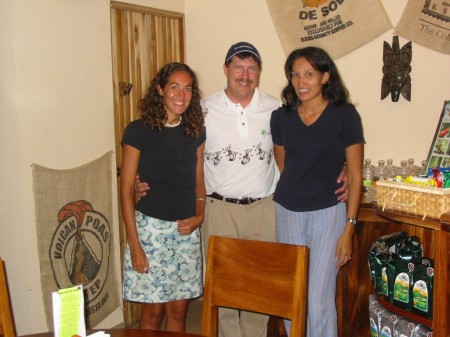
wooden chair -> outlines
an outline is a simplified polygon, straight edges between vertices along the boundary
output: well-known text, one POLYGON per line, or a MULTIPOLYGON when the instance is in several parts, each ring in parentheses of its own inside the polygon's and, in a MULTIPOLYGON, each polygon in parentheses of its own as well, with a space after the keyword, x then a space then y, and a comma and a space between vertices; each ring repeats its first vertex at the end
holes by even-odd
POLYGON ((0 336, 9 337, 15 337, 15 330, 10 301, 4 265, 2 258, 0 256, 0 336))
POLYGON ((203 299, 201 334, 205 336, 216 337, 218 326, 218 307, 225 307, 262 313, 291 320, 290 337, 304 337, 306 328, 307 281, 308 275, 309 252, 308 247, 276 243, 246 240, 231 238, 211 236, 209 242, 209 247, 207 261, 205 289, 203 299))

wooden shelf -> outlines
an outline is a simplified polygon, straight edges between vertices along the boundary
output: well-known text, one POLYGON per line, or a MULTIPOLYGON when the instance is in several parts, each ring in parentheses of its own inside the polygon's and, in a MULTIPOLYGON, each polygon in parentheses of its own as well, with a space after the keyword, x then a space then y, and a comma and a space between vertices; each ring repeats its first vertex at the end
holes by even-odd
POLYGON ((403 317, 411 321, 415 322, 419 324, 422 324, 430 328, 432 328, 432 320, 419 315, 409 311, 405 310, 394 305, 387 300, 382 296, 375 294, 375 296, 377 300, 383 307, 391 312, 403 317))
POLYGON ((374 241, 385 235, 400 231, 404 231, 411 235, 418 236, 424 248, 424 255, 434 260, 434 268, 435 272, 434 287, 433 319, 428 319, 415 313, 399 308, 378 295, 377 300, 388 310, 403 317, 432 328, 435 336, 444 337, 450 337, 450 282, 448 278, 450 271, 449 263, 450 259, 450 213, 442 214, 441 219, 426 218, 398 211, 384 210, 380 207, 367 202, 362 202, 358 218, 359 223, 356 227, 353 242, 353 252, 351 262, 341 268, 338 276, 336 300, 338 312, 339 337, 368 337, 370 334, 368 312, 368 298, 374 291, 370 276, 368 264, 368 253, 374 241))
POLYGON ((449 231, 450 225, 449 223, 450 217, 448 213, 442 215, 440 219, 427 218, 398 211, 388 210, 382 210, 380 206, 374 205, 374 212, 378 215, 391 221, 401 223, 408 226, 415 227, 416 229, 411 228, 410 233, 414 233, 419 228, 423 240, 422 244, 426 250, 426 255, 434 259, 434 266, 435 274, 433 292, 434 290, 433 319, 427 319, 414 313, 399 308, 382 298, 382 305, 391 311, 416 322, 421 323, 433 329, 436 336, 449 336, 450 332, 450 322, 448 322, 449 312, 449 302, 450 302, 448 290, 449 282, 448 278, 449 272, 449 254, 450 240, 449 231))
POLYGON ((428 216, 424 219, 420 216, 392 210, 382 210, 382 207, 378 205, 374 205, 373 208, 376 214, 382 217, 392 221, 401 222, 416 226, 433 229, 434 230, 441 230, 441 223, 439 219, 428 218, 428 216))

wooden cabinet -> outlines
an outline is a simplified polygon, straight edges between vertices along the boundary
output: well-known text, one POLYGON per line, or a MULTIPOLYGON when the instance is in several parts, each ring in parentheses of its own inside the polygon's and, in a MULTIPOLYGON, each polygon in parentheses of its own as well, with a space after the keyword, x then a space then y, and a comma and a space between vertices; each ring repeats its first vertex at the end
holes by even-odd
MULTIPOLYGON (((383 211, 369 203, 363 203, 360 209, 359 218, 360 222, 357 227, 353 241, 354 248, 351 262, 341 269, 338 276, 336 300, 338 316, 338 323, 339 337, 369 337, 369 323, 368 300, 369 295, 375 292, 369 275, 368 256, 372 243, 382 236, 400 231, 405 231, 420 238, 423 245, 425 256, 434 259, 435 267, 433 321, 407 311, 398 308, 380 300, 387 309, 409 319, 426 325, 432 328, 435 336, 440 337, 450 337, 450 284, 449 280, 450 272, 450 213, 443 214, 440 219, 426 219, 400 212, 390 211, 383 211)), ((271 317, 268 328, 268 337, 285 337, 286 333, 281 319, 271 317)))
POLYGON ((450 337, 450 284, 448 278, 450 274, 449 266, 450 256, 450 213, 443 214, 440 219, 426 219, 400 212, 382 210, 369 204, 362 204, 359 216, 360 222, 356 229, 354 239, 354 250, 352 256, 352 261, 341 269, 337 281, 337 295, 336 300, 338 312, 338 319, 339 337, 369 337, 368 296, 373 293, 374 289, 369 276, 368 253, 373 242, 384 235, 399 231, 405 231, 420 238, 423 245, 425 256, 434 259, 435 267, 433 320, 428 320, 412 313, 384 303, 388 310, 393 311, 416 322, 430 326, 433 330, 435 336, 444 337, 450 337))

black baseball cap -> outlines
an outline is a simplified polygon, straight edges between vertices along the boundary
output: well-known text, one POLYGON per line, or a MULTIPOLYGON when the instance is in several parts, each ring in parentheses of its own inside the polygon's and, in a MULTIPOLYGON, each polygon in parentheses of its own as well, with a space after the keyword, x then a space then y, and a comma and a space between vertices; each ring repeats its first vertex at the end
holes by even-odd
POLYGON ((232 45, 226 54, 225 63, 229 61, 234 56, 238 54, 246 52, 250 53, 254 55, 262 62, 260 55, 257 49, 251 44, 247 42, 239 42, 237 43, 232 45))

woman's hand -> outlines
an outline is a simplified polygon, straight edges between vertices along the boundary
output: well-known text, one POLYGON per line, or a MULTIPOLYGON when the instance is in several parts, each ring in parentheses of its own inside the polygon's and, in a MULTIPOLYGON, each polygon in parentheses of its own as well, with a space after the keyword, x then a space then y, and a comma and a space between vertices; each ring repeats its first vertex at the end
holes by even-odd
POLYGON ((178 220, 178 232, 182 235, 189 235, 202 224, 203 220, 203 216, 198 215, 196 216, 181 220, 178 220))
POLYGON ((346 264, 351 260, 352 250, 352 239, 354 231, 354 225, 350 224, 347 224, 342 235, 338 238, 336 246, 336 251, 335 256, 336 266, 339 268, 346 264))
POLYGON ((135 271, 142 274, 150 272, 149 271, 149 262, 145 253, 142 247, 139 244, 139 246, 132 249, 131 250, 131 254, 132 266, 135 271))

